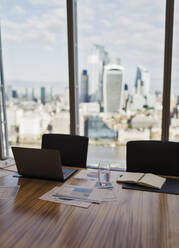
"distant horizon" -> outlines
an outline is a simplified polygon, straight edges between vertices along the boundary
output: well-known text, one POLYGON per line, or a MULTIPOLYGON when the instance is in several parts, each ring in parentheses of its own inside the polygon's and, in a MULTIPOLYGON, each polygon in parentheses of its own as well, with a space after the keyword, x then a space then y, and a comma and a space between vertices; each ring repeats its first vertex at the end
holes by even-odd
MULTIPOLYGON (((53 81, 49 82, 51 81, 29 80, 21 80, 13 79, 15 80, 10 79, 12 80, 5 80, 5 87, 11 86, 17 88, 34 88, 47 87, 51 87, 56 89, 60 89, 61 91, 65 91, 70 88, 67 82, 53 81), (30 84, 32 85, 27 85, 30 84)), ((153 94, 157 91, 161 92, 162 94, 162 89, 153 89, 153 91, 152 92, 150 88, 148 93, 153 94)), ((133 94, 134 85, 132 90, 129 86, 129 93, 132 94, 133 94)), ((176 88, 174 94, 179 94, 179 90, 176 90, 176 88)))

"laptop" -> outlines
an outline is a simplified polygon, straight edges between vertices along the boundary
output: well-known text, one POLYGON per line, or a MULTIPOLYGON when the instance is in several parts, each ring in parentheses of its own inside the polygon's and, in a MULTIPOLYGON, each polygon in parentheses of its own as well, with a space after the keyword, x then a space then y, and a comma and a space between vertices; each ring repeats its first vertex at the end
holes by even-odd
POLYGON ((28 148, 16 147, 12 147, 12 150, 16 164, 18 172, 21 176, 26 177, 36 178, 47 179, 62 181, 66 180, 73 174, 78 170, 75 169, 62 167, 60 152, 56 150, 44 149, 28 148))

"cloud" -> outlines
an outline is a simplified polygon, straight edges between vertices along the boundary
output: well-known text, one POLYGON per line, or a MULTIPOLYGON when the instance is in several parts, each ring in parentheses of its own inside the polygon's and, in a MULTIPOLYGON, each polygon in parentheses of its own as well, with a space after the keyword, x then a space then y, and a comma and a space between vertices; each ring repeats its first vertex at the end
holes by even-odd
POLYGON ((80 4, 78 4, 78 21, 79 19, 82 23, 85 22, 90 23, 90 22, 95 20, 95 14, 96 14, 94 9, 90 7, 84 6, 80 6, 80 4))
POLYGON ((18 36, 16 35, 4 34, 3 37, 4 40, 12 41, 15 42, 13 41, 18 41, 18 36))
MULTIPOLYGON (((85 12, 87 12, 87 7, 89 13, 93 13, 93 19, 87 20, 87 16, 83 14, 79 16, 78 22, 79 24, 79 32, 83 32, 83 29, 80 27, 87 23, 91 25, 91 29, 88 35, 88 39, 94 41, 99 42, 103 44, 111 44, 111 48, 114 45, 125 45, 128 49, 130 45, 131 48, 142 49, 146 50, 148 48, 157 51, 161 51, 162 43, 164 36, 164 18, 159 20, 156 16, 163 14, 163 13, 159 7, 156 10, 156 5, 154 0, 151 0, 152 4, 145 0, 140 0, 137 3, 131 0, 125 2, 120 0, 116 5, 116 1, 112 1, 108 4, 105 0, 101 0, 96 3, 95 8, 90 6, 89 1, 83 1, 83 7, 86 2, 89 4, 85 8, 85 12), (151 19, 151 13, 155 9, 156 14, 151 19), (100 9, 100 5, 104 7, 100 9), (145 11, 149 10, 149 14, 145 11)), ((79 3, 79 8, 78 12, 84 13, 82 8, 79 3)), ((83 33, 78 36, 83 38, 83 33)))
POLYGON ((66 3, 66 1, 64 0, 29 0, 31 4, 36 5, 40 5, 55 6, 59 6, 64 7, 66 3))
POLYGON ((53 47, 49 45, 45 45, 47 46, 43 46, 43 49, 48 51, 52 51, 53 49, 53 47))
POLYGON ((43 31, 40 32, 32 31, 28 33, 25 33, 22 37, 23 40, 38 41, 43 41, 43 42, 45 41, 49 43, 54 44, 56 43, 56 35, 53 33, 51 33, 47 31, 45 31, 41 32, 43 31))
POLYGON ((5 19, 2 21, 2 25, 4 29, 4 34, 3 38, 8 40, 19 41, 38 41, 51 44, 56 44, 57 36, 60 35, 62 41, 62 37, 66 36, 66 13, 64 8, 57 8, 55 9, 49 10, 45 13, 42 14, 38 16, 35 16, 27 17, 22 24, 22 22, 16 22, 9 20, 5 19), (13 37, 13 39, 11 38, 9 37, 13 37))
POLYGON ((16 6, 12 11, 13 14, 22 15, 24 15, 26 13, 25 9, 20 6, 16 6))

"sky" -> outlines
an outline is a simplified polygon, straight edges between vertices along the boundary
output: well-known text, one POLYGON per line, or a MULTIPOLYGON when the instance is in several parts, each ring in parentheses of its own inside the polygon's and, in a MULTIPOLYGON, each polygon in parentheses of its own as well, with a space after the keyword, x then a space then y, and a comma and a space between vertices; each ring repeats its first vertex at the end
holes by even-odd
MULTIPOLYGON (((88 57, 92 50, 92 44, 97 44, 102 45, 109 54, 110 58, 120 58, 121 64, 125 69, 125 81, 129 86, 130 91, 134 87, 137 65, 140 64, 150 71, 151 75, 151 91, 158 90, 162 91, 163 71, 164 37, 165 13, 165 0, 109 0, 78 0, 78 51, 79 75, 82 69, 88 69, 88 57)), ((58 82, 63 87, 68 85, 68 70, 67 39, 66 0, 0 0, 0 11, 2 30, 3 60, 5 80, 17 80, 45 82, 58 82)), ((175 2, 175 20, 173 58, 173 67, 172 86, 179 90, 179 47, 176 45, 179 44, 179 18, 177 8, 179 11, 179 3, 175 2)))

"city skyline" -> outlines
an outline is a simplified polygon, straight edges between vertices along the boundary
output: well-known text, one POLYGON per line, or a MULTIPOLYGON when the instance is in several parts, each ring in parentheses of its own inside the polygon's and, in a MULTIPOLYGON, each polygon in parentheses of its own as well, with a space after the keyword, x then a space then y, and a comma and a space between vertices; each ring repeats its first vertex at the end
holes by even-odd
MULTIPOLYGON (((111 1, 101 0, 97 2, 86 0, 82 1, 78 0, 78 40, 79 62, 79 75, 82 69, 86 69, 86 59, 93 43, 103 45, 108 52, 112 59, 117 56, 121 58, 121 65, 126 69, 126 82, 131 88, 135 79, 137 64, 141 64, 151 72, 151 81, 152 89, 162 90, 163 76, 163 57, 165 5, 164 1, 153 1, 139 0, 134 4, 132 0, 124 1, 111 1), (113 15, 108 14, 113 13, 113 15)), ((22 3, 18 1, 3 0, 0 8, 1 14, 3 49, 5 80, 31 80, 48 82, 49 81, 68 82, 67 40, 66 17, 66 8, 65 1, 28 0, 22 3)), ((175 45, 177 44, 178 36, 174 35, 174 51, 175 50, 173 66, 174 70, 172 87, 179 88, 178 83, 178 74, 176 74, 178 65, 178 50, 175 45)), ((178 27, 178 18, 176 15, 175 20, 175 34, 177 33, 178 27)), ((178 5, 176 4, 176 10, 178 5)))

